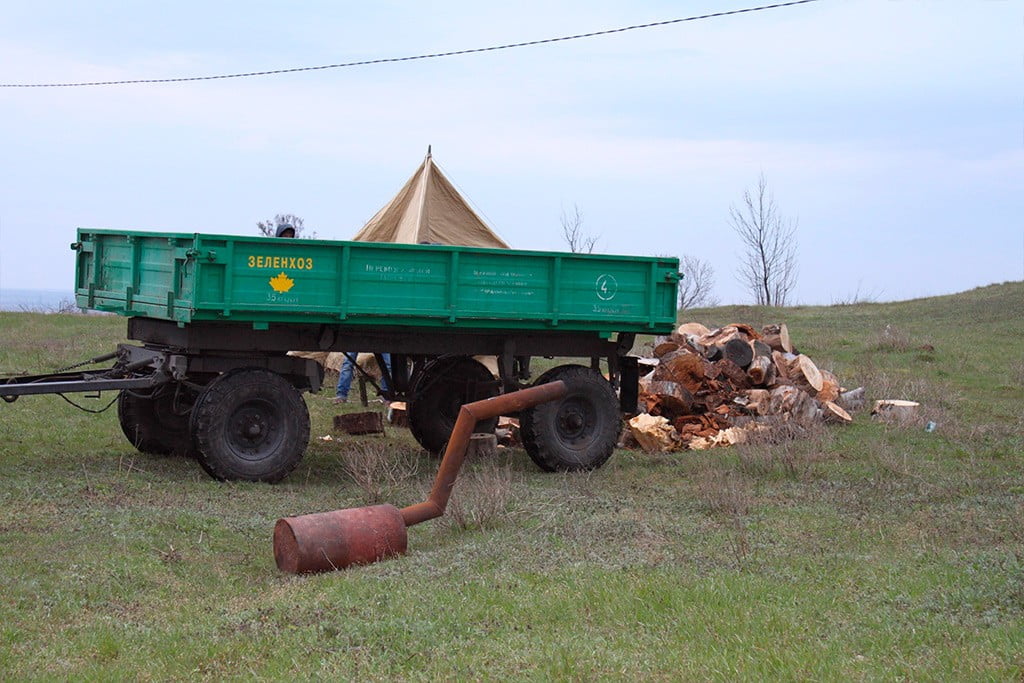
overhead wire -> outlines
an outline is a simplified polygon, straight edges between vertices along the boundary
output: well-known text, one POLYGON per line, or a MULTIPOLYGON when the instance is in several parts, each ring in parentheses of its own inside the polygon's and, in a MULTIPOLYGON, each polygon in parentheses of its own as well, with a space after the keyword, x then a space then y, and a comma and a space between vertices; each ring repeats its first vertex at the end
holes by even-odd
POLYGON ((172 83, 235 79, 355 67, 433 59, 505 50, 591 38, 682 23, 809 4, 821 0, 791 0, 787 2, 737 9, 589 32, 542 39, 451 51, 396 57, 362 60, 331 64, 202 76, 75 82, 27 83, 0 83, 0 88, 59 88, 172 83))

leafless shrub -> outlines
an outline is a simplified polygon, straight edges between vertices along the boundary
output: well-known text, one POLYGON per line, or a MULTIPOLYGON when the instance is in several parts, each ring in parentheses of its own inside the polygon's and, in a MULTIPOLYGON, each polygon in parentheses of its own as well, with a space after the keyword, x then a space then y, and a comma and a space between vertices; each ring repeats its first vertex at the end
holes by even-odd
POLYGON ((355 442, 344 455, 342 461, 343 470, 363 492, 368 503, 378 503, 384 501, 388 495, 396 490, 416 474, 417 469, 415 459, 407 452, 396 449, 384 443, 374 442, 355 442))
POLYGON ((574 204, 572 215, 568 214, 563 207, 560 217, 563 238, 572 253, 592 253, 600 237, 588 235, 583 228, 583 215, 578 206, 574 204))
POLYGON ((685 255, 681 258, 680 266, 683 276, 679 284, 679 297, 678 304, 680 309, 686 309, 703 306, 716 306, 718 302, 713 294, 714 282, 714 270, 708 262, 690 255, 685 255))
POLYGON ((509 467, 488 462, 473 470, 463 473, 457 481, 447 508, 447 517, 455 527, 464 530, 493 528, 510 517, 509 507, 513 499, 513 473, 509 467))
POLYGON ((873 336, 869 348, 874 351, 892 351, 901 352, 910 350, 914 348, 915 344, 906 333, 891 325, 887 324, 883 330, 873 336))
POLYGON ((873 290, 869 292, 861 292, 862 282, 858 281, 856 289, 845 296, 839 297, 832 297, 831 302, 831 306, 849 306, 870 303, 877 303, 881 295, 881 290, 873 290))
POLYGON ((67 298, 65 297, 59 302, 55 308, 54 312, 60 314, 77 314, 81 313, 81 310, 73 299, 67 298))
POLYGON ((82 312, 73 299, 65 297, 55 304, 39 304, 35 305, 23 304, 18 307, 19 312, 28 313, 57 314, 78 314, 82 312))

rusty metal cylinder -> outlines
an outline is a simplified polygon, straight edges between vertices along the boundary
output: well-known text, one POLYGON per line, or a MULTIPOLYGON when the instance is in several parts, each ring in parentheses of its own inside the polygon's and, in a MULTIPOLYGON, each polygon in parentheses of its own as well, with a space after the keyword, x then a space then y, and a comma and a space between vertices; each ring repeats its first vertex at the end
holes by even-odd
POLYGON ((360 564, 366 564, 404 553, 407 548, 407 535, 405 522, 400 511, 389 503, 279 519, 274 528, 274 555, 279 570, 291 573, 307 573, 329 571, 360 564))

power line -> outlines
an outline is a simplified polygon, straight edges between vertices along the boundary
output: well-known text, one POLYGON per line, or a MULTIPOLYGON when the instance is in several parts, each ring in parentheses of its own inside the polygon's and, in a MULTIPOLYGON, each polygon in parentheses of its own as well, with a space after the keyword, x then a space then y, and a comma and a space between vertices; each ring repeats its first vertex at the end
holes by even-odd
POLYGON ((820 0, 793 0, 787 2, 654 22, 572 35, 485 47, 409 56, 356 61, 334 64, 215 75, 154 79, 141 79, 85 82, 41 83, 0 83, 0 88, 48 88, 170 83, 232 79, 364 66, 432 59, 504 50, 576 40, 688 22, 781 8, 811 3, 820 0))

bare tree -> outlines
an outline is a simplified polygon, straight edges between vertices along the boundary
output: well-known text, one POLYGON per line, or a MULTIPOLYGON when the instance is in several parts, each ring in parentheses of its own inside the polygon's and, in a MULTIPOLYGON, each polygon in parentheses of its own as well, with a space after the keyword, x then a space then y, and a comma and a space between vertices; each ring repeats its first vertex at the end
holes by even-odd
POLYGON ((562 228, 563 238, 569 247, 572 253, 592 253, 600 236, 590 236, 583 229, 583 216, 576 204, 574 204, 572 215, 567 214, 563 206, 560 218, 562 228))
POLYGON ((742 207, 730 207, 731 226, 740 238, 745 253, 736 278, 750 291, 758 305, 775 306, 784 306, 796 284, 798 267, 796 259, 797 253, 796 229, 797 221, 784 218, 779 213, 763 172, 753 193, 749 189, 744 191, 742 207))
POLYGON ((291 225, 295 230, 295 237, 317 237, 315 232, 310 235, 304 235, 304 220, 300 217, 293 214, 285 213, 287 214, 276 214, 272 220, 260 221, 256 224, 261 235, 269 237, 276 236, 277 226, 283 224, 291 225))
POLYGON ((683 277, 679 285, 679 309, 686 309, 705 306, 715 306, 719 301, 713 296, 714 278, 714 270, 709 263, 693 256, 684 255, 679 262, 683 277))

